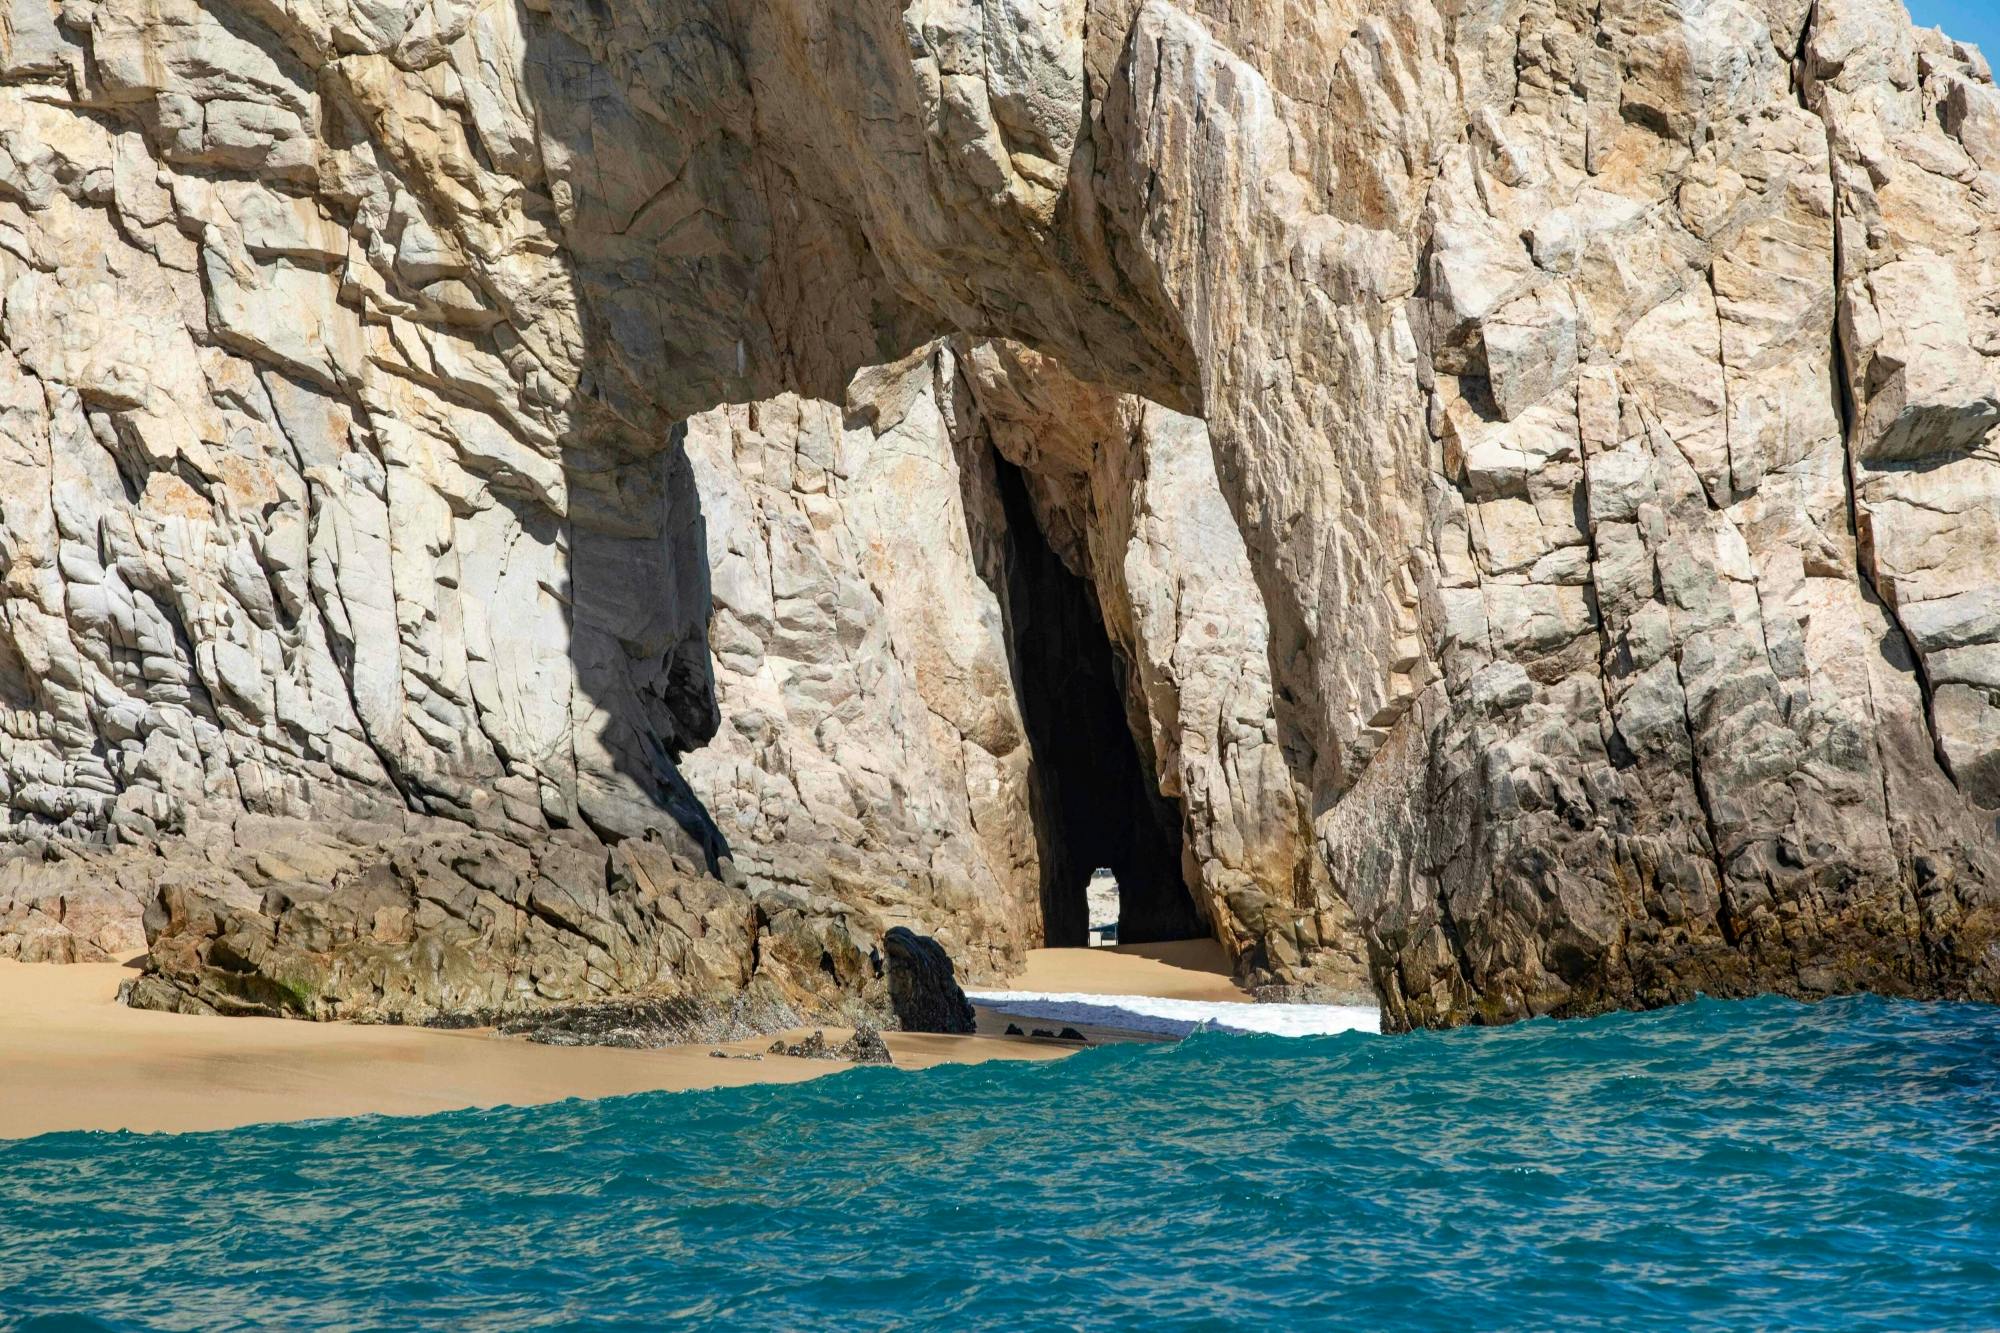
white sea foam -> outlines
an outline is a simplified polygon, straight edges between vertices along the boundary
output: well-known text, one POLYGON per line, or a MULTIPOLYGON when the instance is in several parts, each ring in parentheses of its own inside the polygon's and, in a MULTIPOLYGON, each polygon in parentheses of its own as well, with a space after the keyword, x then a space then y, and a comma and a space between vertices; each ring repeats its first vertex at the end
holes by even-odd
POLYGON ((1349 1031, 1380 1032, 1380 1010, 1367 1006, 1237 1003, 1170 999, 1144 996, 990 991, 967 993, 970 1000, 1011 1016, 1052 1022, 1090 1024, 1175 1037, 1185 1036, 1205 1024, 1224 1031, 1298 1037, 1335 1034, 1349 1031))

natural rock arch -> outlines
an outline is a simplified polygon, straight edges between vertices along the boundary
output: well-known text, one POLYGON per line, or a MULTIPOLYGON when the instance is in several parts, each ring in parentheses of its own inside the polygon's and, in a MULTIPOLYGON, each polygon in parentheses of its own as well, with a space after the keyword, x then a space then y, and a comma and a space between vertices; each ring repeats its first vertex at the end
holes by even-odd
MULTIPOLYGON (((1008 338, 1051 359, 1019 374, 1200 412, 1262 603, 1274 724, 1298 825, 1273 861, 1213 819, 1214 863, 1240 873, 1226 936, 1248 971, 1289 978, 1358 930, 1392 1024, 1500 1018, 1763 989, 1993 994, 1996 704, 1992 316, 1981 285, 2000 233, 1977 183, 2000 166, 2000 101, 1977 54, 1911 28, 1895 0, 1742 0, 1689 15, 1636 0, 1469 11, 1427 0, 1331 0, 1316 6, 1115 0, 634 4, 75 3, 4 10, 5 284, 6 681, 5 800, 19 838, 113 831, 145 846, 247 815, 424 811, 507 836, 552 826, 672 836, 681 757, 715 733, 701 535, 678 425, 718 403, 867 405, 848 382, 947 335, 1008 338)), ((1077 468, 1044 474, 1040 517, 1081 504, 1077 468)), ((983 922, 976 900, 942 895, 938 915, 983 922)), ((961 393, 932 382, 941 421, 961 393)))

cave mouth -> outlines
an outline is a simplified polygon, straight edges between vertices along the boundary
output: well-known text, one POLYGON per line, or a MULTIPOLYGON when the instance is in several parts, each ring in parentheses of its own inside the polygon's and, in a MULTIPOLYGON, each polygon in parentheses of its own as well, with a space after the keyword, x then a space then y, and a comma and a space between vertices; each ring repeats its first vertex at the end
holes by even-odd
POLYGON ((1045 946, 1084 947, 1090 935, 1089 884, 1097 871, 1108 870, 1118 885, 1117 940, 1125 944, 1205 938, 1209 935, 1185 883, 1182 814, 1177 802, 1160 794, 1149 744, 1143 749, 1126 711, 1130 667, 1108 636, 1093 586, 1066 566, 1042 533, 1021 471, 996 452, 993 456, 1006 526, 1007 630, 1017 692, 1034 758, 1034 815, 1040 858, 1045 946))

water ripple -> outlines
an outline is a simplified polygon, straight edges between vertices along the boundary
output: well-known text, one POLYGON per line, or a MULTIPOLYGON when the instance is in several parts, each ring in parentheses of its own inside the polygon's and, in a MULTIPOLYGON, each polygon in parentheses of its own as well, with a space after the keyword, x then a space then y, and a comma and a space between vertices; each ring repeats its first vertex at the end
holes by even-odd
POLYGON ((664 1095, 409 1120, 362 1119, 194 1136, 65 1135, 0 1146, 0 1326, 21 1331, 762 1328, 1191 1329, 1746 1328, 1991 1328, 2000 1317, 2000 1010, 1851 999, 1810 1007, 1770 999, 1494 1031, 1298 1040, 1203 1033, 1175 1046, 1096 1049, 1056 1064, 849 1073, 801 1086, 664 1095))

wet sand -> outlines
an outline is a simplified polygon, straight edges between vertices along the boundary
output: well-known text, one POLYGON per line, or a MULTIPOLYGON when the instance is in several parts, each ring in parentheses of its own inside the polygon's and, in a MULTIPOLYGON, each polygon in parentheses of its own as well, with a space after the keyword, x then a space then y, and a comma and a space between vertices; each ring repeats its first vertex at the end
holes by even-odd
MULTIPOLYGON (((760 1061, 714 1059, 708 1045, 651 1051, 550 1047, 488 1034, 261 1019, 204 1018, 129 1010, 115 1003, 119 984, 134 973, 118 965, 30 965, 0 961, 0 1139, 71 1130, 193 1131, 361 1114, 418 1115, 472 1107, 539 1104, 580 1097, 802 1081, 850 1067, 844 1063, 765 1055, 760 1061)), ((1067 1053, 1065 1048, 1014 1039, 886 1033, 896 1065, 906 1069, 998 1059, 1050 1059, 1067 1053)), ((766 1051, 772 1037, 721 1046, 738 1051, 766 1051)))
MULTIPOLYGON (((1002 985, 980 990, 1103 995, 1142 995, 1168 999, 1246 1003, 1254 997, 1233 982, 1221 946, 1210 939, 1169 943, 1090 948, 1041 949, 1030 952, 1025 970, 1002 985)), ((1010 1026, 1028 1033, 1074 1027, 1093 1044, 1112 1042, 1168 1042, 1177 1038, 1082 1022, 1060 1022, 1010 1013, 1003 1003, 990 999, 974 1003, 979 1035, 1002 1037, 1010 1026)))

